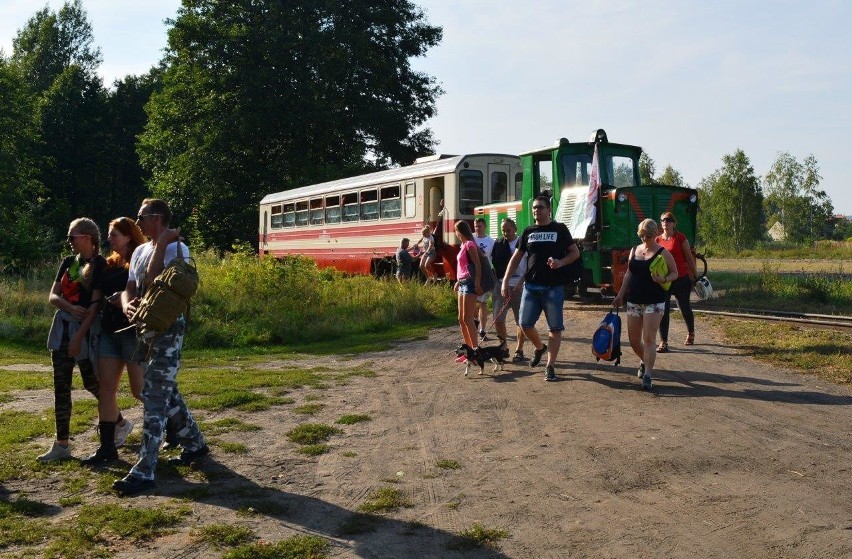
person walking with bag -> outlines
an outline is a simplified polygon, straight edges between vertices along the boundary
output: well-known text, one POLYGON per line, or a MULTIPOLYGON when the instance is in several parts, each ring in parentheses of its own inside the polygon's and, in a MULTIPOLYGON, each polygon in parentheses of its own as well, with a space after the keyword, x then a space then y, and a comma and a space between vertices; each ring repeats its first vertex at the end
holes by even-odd
MULTIPOLYGON (((147 357, 143 364, 144 386, 143 390, 144 418, 139 460, 124 478, 115 482, 112 487, 122 495, 132 495, 154 487, 159 451, 167 420, 175 426, 179 443, 184 449, 179 457, 171 458, 169 462, 178 465, 189 465, 209 453, 204 437, 176 386, 186 323, 182 314, 167 331, 149 340, 140 338, 137 351, 144 351, 147 357)), ((170 229, 171 211, 166 201, 158 199, 145 199, 140 207, 137 222, 142 232, 152 240, 136 248, 131 259, 127 285, 121 297, 125 315, 132 320, 142 296, 150 285, 180 253, 185 259, 189 260, 189 249, 179 239, 180 228, 170 229)))
POLYGON ((508 298, 504 298, 502 294, 502 281, 505 275, 508 264, 520 240, 517 234, 517 226, 512 218, 507 218, 502 221, 501 229, 503 236, 495 241, 492 253, 492 261, 497 280, 492 295, 495 328, 498 338, 506 341, 507 337, 506 318, 511 308, 517 328, 516 346, 512 361, 516 363, 526 360, 523 351, 523 347, 525 338, 519 322, 519 316, 521 297, 526 266, 526 256, 521 262, 512 277, 509 278, 510 294, 508 298))
POLYGON ((658 231, 657 223, 650 219, 645 219, 639 225, 637 233, 642 240, 641 244, 631 249, 628 266, 618 294, 612 302, 613 307, 620 307, 626 299, 628 335, 631 347, 636 355, 640 357, 640 366, 636 375, 642 379, 642 389, 652 390, 652 374, 654 369, 656 354, 655 344, 657 331, 665 308, 665 302, 669 295, 663 285, 677 278, 677 271, 674 259, 670 253, 656 242, 658 231), (651 271, 658 269, 654 262, 657 257, 663 258, 666 271, 664 275, 651 271))
MULTIPOLYGON (((684 345, 694 345, 695 318, 690 303, 690 297, 694 280, 697 276, 696 263, 689 242, 684 234, 676 230, 677 223, 673 213, 666 211, 661 216, 662 234, 656 237, 656 242, 672 254, 677 267, 678 278, 672 282, 669 294, 675 296, 682 316, 686 324, 688 333, 684 345)), ((657 347, 657 353, 664 353, 668 351, 668 338, 670 319, 671 295, 665 300, 665 310, 660 325, 659 333, 661 341, 657 347)))

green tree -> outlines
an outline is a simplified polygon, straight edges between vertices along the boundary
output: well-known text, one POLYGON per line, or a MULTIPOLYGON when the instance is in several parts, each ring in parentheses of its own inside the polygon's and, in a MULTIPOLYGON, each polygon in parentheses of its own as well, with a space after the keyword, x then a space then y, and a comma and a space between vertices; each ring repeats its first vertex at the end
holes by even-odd
POLYGON ((654 160, 649 156, 647 152, 643 151, 640 156, 639 161, 639 165, 640 183, 644 185, 647 184, 652 184, 656 182, 654 176, 656 172, 656 165, 654 160))
POLYGON ((702 190, 702 217, 699 221, 699 234, 702 240, 709 245, 738 252, 753 245, 762 238, 763 232, 762 206, 763 198, 761 186, 748 157, 742 150, 738 149, 734 154, 722 156, 723 166, 701 181, 699 186, 702 190))
POLYGON ((675 169, 671 165, 667 165, 662 174, 657 180, 658 183, 666 185, 670 185, 680 187, 686 187, 686 184, 681 173, 675 169))
POLYGON ((418 155, 433 150, 432 132, 420 126, 435 113, 434 102, 441 91, 432 77, 412 69, 408 59, 421 56, 441 40, 441 29, 426 24, 422 11, 409 2, 376 3, 364 0, 279 2, 272 0, 185 0, 170 28, 161 90, 153 94, 147 109, 150 118, 138 148, 142 165, 151 175, 151 191, 172 203, 178 224, 194 230, 204 245, 226 248, 239 241, 257 242, 257 204, 264 194, 412 161, 418 155))
POLYGON ((787 240, 794 242, 806 242, 831 236, 833 207, 827 194, 819 186, 822 178, 819 174, 819 166, 815 157, 810 155, 800 162, 788 152, 780 152, 765 176, 767 194, 765 204, 766 213, 782 223, 787 240))

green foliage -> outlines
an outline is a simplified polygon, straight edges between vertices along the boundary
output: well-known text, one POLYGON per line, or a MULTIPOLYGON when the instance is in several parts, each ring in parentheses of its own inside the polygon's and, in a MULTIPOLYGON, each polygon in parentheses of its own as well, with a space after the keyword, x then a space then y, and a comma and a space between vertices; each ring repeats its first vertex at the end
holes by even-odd
POLYGON ((443 459, 436 462, 436 467, 443 469, 460 469, 461 465, 458 461, 454 460, 447 459, 443 459))
POLYGON ((774 217, 781 223, 787 241, 800 242, 824 238, 832 234, 831 219, 834 210, 830 200, 824 191, 818 188, 821 180, 818 164, 814 156, 810 155, 801 163, 788 152, 781 152, 766 175, 766 184, 767 196, 765 202, 765 208, 767 215, 774 217))
POLYGON ((349 414, 341 416, 339 419, 335 420, 337 424, 344 424, 349 425, 354 424, 360 422, 371 421, 372 418, 368 415, 364 414, 349 414))
POLYGON ((216 548, 233 547, 250 542, 255 536, 254 532, 250 527, 238 525, 214 524, 205 526, 199 529, 198 534, 198 539, 216 548))
POLYGON ((699 221, 699 236, 708 246, 734 250, 736 253, 752 246, 763 238, 762 213, 763 196, 760 184, 749 159, 743 151, 738 149, 734 154, 723 156, 723 167, 701 181, 702 196, 701 215, 699 221))
POLYGON ((359 507, 359 511, 370 513, 384 513, 391 512, 400 508, 413 506, 404 496, 400 489, 389 487, 382 487, 374 491, 369 495, 367 500, 359 507))
POLYGON ((332 435, 341 434, 344 432, 330 425, 308 423, 300 425, 290 430, 285 434, 288 439, 293 442, 304 445, 315 444, 328 440, 332 435))
POLYGON ((441 91, 432 77, 412 69, 409 59, 422 56, 441 40, 441 29, 427 24, 421 10, 411 3, 350 2, 345 5, 309 1, 236 0, 228 3, 203 0, 182 5, 169 32, 161 90, 152 95, 148 109, 150 119, 139 144, 142 164, 152 176, 152 191, 172 203, 177 220, 206 246, 226 249, 236 240, 256 243, 257 204, 265 194, 414 160, 417 155, 432 150, 433 140, 429 129, 417 129, 435 113, 435 100, 441 91))
POLYGON ((307 535, 305 536, 294 536, 275 543, 262 542, 254 544, 241 546, 225 554, 223 559, 323 559, 328 556, 329 542, 320 536, 307 535))
POLYGON ((462 550, 467 550, 482 546, 495 548, 500 540, 509 537, 508 531, 502 529, 484 528, 480 523, 475 523, 469 528, 462 531, 459 538, 457 538, 448 545, 449 549, 462 550))

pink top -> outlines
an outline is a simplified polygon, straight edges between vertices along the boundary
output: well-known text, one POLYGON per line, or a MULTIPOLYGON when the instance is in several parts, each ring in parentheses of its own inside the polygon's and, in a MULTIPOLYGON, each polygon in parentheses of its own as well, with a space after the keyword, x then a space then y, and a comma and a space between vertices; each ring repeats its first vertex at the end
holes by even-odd
POLYGON ((470 275, 468 268, 469 261, 468 256, 468 250, 478 250, 477 245, 472 241, 466 241, 461 246, 457 258, 457 269, 456 276, 458 280, 468 279, 470 275))

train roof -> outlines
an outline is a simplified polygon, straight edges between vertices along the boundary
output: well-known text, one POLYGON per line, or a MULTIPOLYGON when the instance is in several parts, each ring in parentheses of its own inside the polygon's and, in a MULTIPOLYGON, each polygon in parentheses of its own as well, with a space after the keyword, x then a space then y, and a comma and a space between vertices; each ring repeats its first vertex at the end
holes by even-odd
POLYGON ((426 177, 446 174, 454 171, 462 164, 465 159, 472 157, 500 157, 518 159, 516 155, 493 153, 478 153, 474 154, 444 156, 438 155, 421 158, 415 164, 356 176, 283 191, 267 195, 261 200, 260 204, 265 204, 308 196, 315 196, 337 191, 364 187, 371 185, 396 182, 419 177, 426 177))

